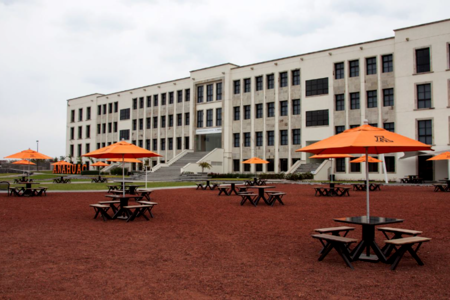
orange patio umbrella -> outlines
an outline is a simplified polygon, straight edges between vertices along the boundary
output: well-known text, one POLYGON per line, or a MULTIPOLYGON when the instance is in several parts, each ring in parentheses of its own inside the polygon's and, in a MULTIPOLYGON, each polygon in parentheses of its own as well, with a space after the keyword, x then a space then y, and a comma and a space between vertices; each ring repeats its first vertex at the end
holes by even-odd
MULTIPOLYGON (((121 158, 122 163, 123 185, 125 184, 124 173, 124 158, 132 158, 155 157, 161 157, 161 155, 146 149, 137 146, 133 144, 129 143, 125 141, 121 141, 110 145, 96 150, 83 155, 81 155, 85 157, 104 158, 121 158)), ((125 195, 125 189, 123 189, 123 195, 125 195)))
MULTIPOLYGON (((36 164, 32 162, 27 160, 18 160, 20 161, 16 161, 11 164, 22 165, 34 165, 36 164)), ((24 172, 24 170, 25 166, 23 169, 23 174, 24 172)))
POLYGON ((247 164, 267 164, 270 162, 257 157, 253 157, 249 159, 242 162, 242 163, 247 164))
MULTIPOLYGON (((331 169, 333 172, 334 168, 333 163, 335 158, 347 158, 354 157, 354 156, 347 154, 316 154, 311 156, 308 158, 319 159, 330 159, 332 160, 332 164, 331 169)), ((335 176, 331 176, 330 181, 333 182, 333 177, 335 176)), ((332 173, 329 175, 333 175, 332 173)))
MULTIPOLYGON (((105 167, 110 165, 104 162, 99 161, 99 162, 94 163, 90 166, 99 167, 103 167, 101 166, 105 167)), ((99 177, 100 175, 100 168, 99 170, 99 177)))
POLYGON ((122 160, 123 159, 117 158, 111 158, 113 159, 109 159, 106 161, 112 162, 116 162, 133 163, 143 163, 143 162, 137 159, 131 158, 126 158, 122 160))
MULTIPOLYGON (((52 157, 51 157, 30 149, 26 150, 24 150, 20 152, 7 156, 4 158, 13 159, 29 159, 27 160, 34 159, 52 159, 52 157)), ((28 165, 28 170, 29 170, 29 166, 31 165, 28 165)), ((29 172, 28 173, 28 178, 29 176, 29 172)))
MULTIPOLYGON (((387 130, 370 126, 366 120, 364 125, 354 128, 346 130, 341 133, 322 140, 297 150, 297 152, 308 152, 316 154, 357 153, 365 153, 365 157, 369 154, 377 154, 412 151, 431 150, 431 146, 387 130)), ((369 183, 368 162, 366 158, 366 198, 367 218, 370 218, 369 183)))
POLYGON ((57 161, 59 162, 52 163, 52 165, 57 165, 55 166, 60 165, 73 165, 72 163, 64 161, 57 161))
MULTIPOLYGON (((362 156, 358 158, 350 161, 350 163, 358 163, 365 162, 366 160, 366 156, 362 156)), ((368 162, 371 163, 377 163, 382 162, 381 160, 374 158, 370 156, 368 156, 368 162)))
POLYGON ((447 160, 448 162, 448 177, 447 177, 450 181, 450 152, 447 151, 437 155, 431 158, 427 159, 427 161, 442 160, 447 160))

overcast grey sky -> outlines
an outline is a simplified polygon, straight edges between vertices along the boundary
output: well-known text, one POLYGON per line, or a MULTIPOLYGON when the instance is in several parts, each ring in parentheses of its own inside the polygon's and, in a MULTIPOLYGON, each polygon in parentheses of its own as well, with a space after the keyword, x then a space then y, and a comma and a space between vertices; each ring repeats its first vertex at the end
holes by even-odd
POLYGON ((35 150, 39 139, 39 151, 55 158, 65 154, 66 100, 72 98, 95 93, 109 93, 189 76, 191 70, 229 62, 242 65, 382 38, 394 36, 394 29, 450 18, 450 0, 371 0, 276 0, 230 0, 226 1, 194 0, 0 0, 0 158, 30 148, 35 150))

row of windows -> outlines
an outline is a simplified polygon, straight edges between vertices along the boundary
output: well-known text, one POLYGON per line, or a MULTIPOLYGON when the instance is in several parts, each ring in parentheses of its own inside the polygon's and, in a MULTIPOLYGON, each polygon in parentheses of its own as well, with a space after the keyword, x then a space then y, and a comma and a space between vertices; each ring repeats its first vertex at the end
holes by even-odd
MULTIPOLYGON (((292 145, 300 145, 301 141, 301 129, 292 129, 292 145)), ((263 134, 262 130, 254 133, 254 145, 257 147, 263 146, 263 134)), ((275 131, 266 131, 267 146, 275 146, 275 131)), ((280 145, 288 145, 288 130, 280 130, 280 145)), ((251 142, 251 133, 246 131, 243 135, 243 147, 250 147, 252 143, 251 142)), ((233 133, 233 147, 241 147, 241 133, 233 133)))
MULTIPOLYGON (((212 102, 214 98, 214 84, 207 84, 206 87, 206 102, 212 102)), ((222 83, 220 82, 215 84, 215 97, 216 101, 218 101, 222 100, 222 83)), ((204 85, 201 85, 197 86, 197 103, 203 103, 204 101, 204 85)))
MULTIPOLYGON (((183 145, 186 150, 189 146, 189 136, 184 136, 184 145, 183 144, 183 137, 176 137, 175 139, 171 137, 167 138, 155 139, 145 139, 145 149, 157 152, 157 151, 170 150, 174 150, 174 145, 176 148, 176 150, 183 150, 183 145), (159 140, 159 145, 157 144, 159 140), (175 141, 175 146, 174 144, 175 141)), ((121 140, 130 140, 130 130, 121 130, 119 135, 120 135, 121 140)), ((144 149, 144 140, 140 140, 132 140, 132 144, 136 145, 144 149)), ((100 148, 100 144, 97 144, 98 148, 100 148)))
MULTIPOLYGON (((180 113, 176 115, 176 120, 174 120, 174 115, 173 115, 163 116, 158 117, 158 116, 153 117, 153 123, 151 117, 147 117, 145 120, 146 129, 151 129, 153 124, 153 128, 157 128, 159 127, 163 128, 168 127, 174 127, 174 121, 176 121, 176 126, 183 126, 183 115, 184 114, 180 113), (167 124, 165 123, 167 119, 167 124)), ((132 119, 132 130, 144 130, 144 118, 138 119, 132 119)), ((185 112, 184 117, 184 125, 190 125, 190 114, 185 112)))
MULTIPOLYGON (((140 109, 156 106, 160 105, 173 104, 176 96, 176 103, 183 103, 183 90, 177 90, 175 95, 174 91, 166 93, 156 94, 152 96, 150 95, 145 97, 133 98, 132 101, 132 106, 133 110, 140 109), (145 105, 146 102, 146 107, 145 105)), ((184 101, 186 102, 190 101, 190 89, 184 89, 184 101)))
MULTIPOLYGON (((213 127, 213 109, 209 109, 207 110, 206 111, 206 127, 213 127)), ((201 128, 204 127, 204 112, 203 110, 199 110, 198 112, 197 110, 197 128, 201 128)), ((216 122, 215 126, 222 126, 222 108, 217 108, 216 111, 216 122)))
MULTIPOLYGON (((242 172, 241 168, 242 168, 244 172, 250 172, 251 168, 251 164, 242 164, 240 159, 234 159, 233 162, 233 172, 242 172)), ((287 172, 289 168, 288 158, 281 158, 278 160, 279 164, 279 171, 282 172, 287 172)), ((266 169, 267 172, 273 172, 275 168, 275 163, 274 159, 265 159, 269 162, 268 163, 264 165, 266 169)), ((256 172, 262 172, 263 170, 263 164, 256 164, 255 166, 256 172)), ((292 161, 292 165, 296 163, 296 161, 300 159, 298 158, 293 158, 292 161)))
MULTIPOLYGON (((383 89, 383 106, 394 106, 394 91, 392 87, 388 89, 383 89)), ((367 107, 372 108, 378 107, 378 98, 376 90, 366 91, 367 107)), ((358 92, 349 94, 350 109, 360 109, 360 93, 358 92)), ((335 111, 341 111, 345 110, 345 98, 344 94, 335 94, 335 111)))
POLYGON ((118 112, 118 102, 113 102, 115 103, 102 104, 104 105, 98 105, 97 110, 97 115, 106 115, 107 113, 112 114, 113 112, 116 113, 118 112))
MULTIPOLYGON (((241 84, 243 84, 243 92, 247 93, 251 92, 251 78, 246 78, 242 80, 233 80, 233 94, 241 94, 241 84)), ((279 73, 279 87, 287 87, 289 82, 288 74, 287 70, 279 73)), ((291 71, 291 85, 295 86, 300 84, 300 70, 296 69, 291 71)), ((275 83, 274 84, 275 78, 275 74, 265 74, 266 79, 265 81, 266 85, 266 89, 274 89, 275 83)), ((263 75, 255 76, 255 91, 260 91, 264 89, 264 79, 263 75)))
MULTIPOLYGON (((287 100, 279 102, 279 108, 280 116, 287 116, 289 111, 288 102, 287 100)), ((300 99, 292 99, 292 115, 300 115, 301 110, 300 109, 300 99)), ((275 117, 275 102, 270 102, 266 104, 266 117, 275 117)), ((260 104, 255 104, 255 118, 263 118, 264 114, 263 107, 263 103, 258 103, 260 104)), ((233 120, 237 121, 241 119, 241 107, 236 105, 233 109, 233 120)), ((251 119, 251 105, 244 105, 243 107, 244 119, 251 119)))
MULTIPOLYGON (((393 72, 393 57, 392 53, 387 55, 381 55, 382 66, 381 70, 383 74, 384 73, 393 72)), ((372 75, 377 74, 377 57, 370 57, 366 59, 366 75, 372 75)), ((359 60, 352 60, 348 62, 348 77, 357 77, 360 75, 360 71, 359 60)), ((334 73, 335 79, 343 79, 345 76, 345 67, 344 62, 338 62, 340 63, 335 63, 334 68, 334 73)))
MULTIPOLYGON (((86 120, 91 120, 91 107, 86 107, 86 120)), ((78 111, 78 121, 83 121, 83 108, 79 108, 78 111)), ((74 123, 76 118, 75 115, 75 110, 71 110, 71 115, 70 117, 71 123, 74 123)))
MULTIPOLYGON (((395 132, 395 123, 393 122, 387 122, 383 123, 383 128, 389 131, 394 132, 395 132)), ((335 126, 335 134, 337 134, 341 133, 345 131, 345 126, 335 126)), ((353 128, 361 126, 360 124, 353 124, 348 127, 353 128)), ((379 127, 377 123, 372 123, 368 125, 375 127, 379 127)))
MULTIPOLYGON (((386 171, 390 173, 395 172, 395 157, 393 156, 386 156, 385 155, 384 160, 386 164, 386 171)), ((336 172, 346 172, 346 159, 344 158, 338 158, 335 160, 336 168, 336 172)), ((350 171, 350 172, 355 173, 360 173, 361 171, 361 163, 350 163, 349 161, 350 171)), ((367 170, 371 173, 378 173, 379 171, 379 163, 371 163, 367 165, 369 165, 369 170, 367 170)), ((378 158, 377 156, 373 156, 374 158, 378 158)))

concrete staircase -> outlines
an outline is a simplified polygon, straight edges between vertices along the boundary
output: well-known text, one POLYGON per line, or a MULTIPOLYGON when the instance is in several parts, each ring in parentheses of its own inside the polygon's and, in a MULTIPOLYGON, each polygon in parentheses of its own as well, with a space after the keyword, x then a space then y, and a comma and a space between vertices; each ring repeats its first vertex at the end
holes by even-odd
POLYGON ((305 173, 314 171, 322 164, 320 163, 308 163, 306 164, 301 164, 294 173, 305 173))
MULTIPOLYGON (((207 178, 207 175, 199 174, 198 176, 197 174, 181 175, 181 168, 190 163, 195 163, 207 154, 209 152, 192 152, 188 153, 170 165, 166 167, 162 167, 157 170, 153 172, 148 172, 147 177, 148 181, 180 181, 203 180, 207 178)), ((139 180, 145 180, 145 171, 143 174, 135 177, 134 179, 139 180)))

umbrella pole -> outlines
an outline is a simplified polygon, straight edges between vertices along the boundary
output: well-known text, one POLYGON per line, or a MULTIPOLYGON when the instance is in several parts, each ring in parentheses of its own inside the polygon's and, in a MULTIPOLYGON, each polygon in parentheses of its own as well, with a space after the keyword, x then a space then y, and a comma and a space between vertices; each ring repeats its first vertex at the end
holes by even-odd
POLYGON ((447 160, 448 164, 448 175, 447 180, 450 180, 450 160, 447 160))
POLYGON ((123 180, 122 184, 123 192, 123 197, 125 197, 125 186, 124 171, 124 155, 123 153, 122 160, 122 170, 123 180))
POLYGON ((367 221, 371 220, 370 219, 370 215, 369 190, 369 180, 368 163, 368 148, 366 148, 366 154, 365 152, 366 157, 365 162, 366 182, 366 198, 367 216, 367 221))
POLYGON ((148 166, 145 166, 145 172, 146 174, 145 179, 146 177, 145 182, 145 188, 147 188, 147 182, 148 170, 148 166))
POLYGON ((331 174, 330 178, 330 182, 333 183, 333 176, 334 178, 333 173, 334 169, 333 167, 334 163, 334 159, 332 157, 331 160, 331 169, 330 176, 331 174))

